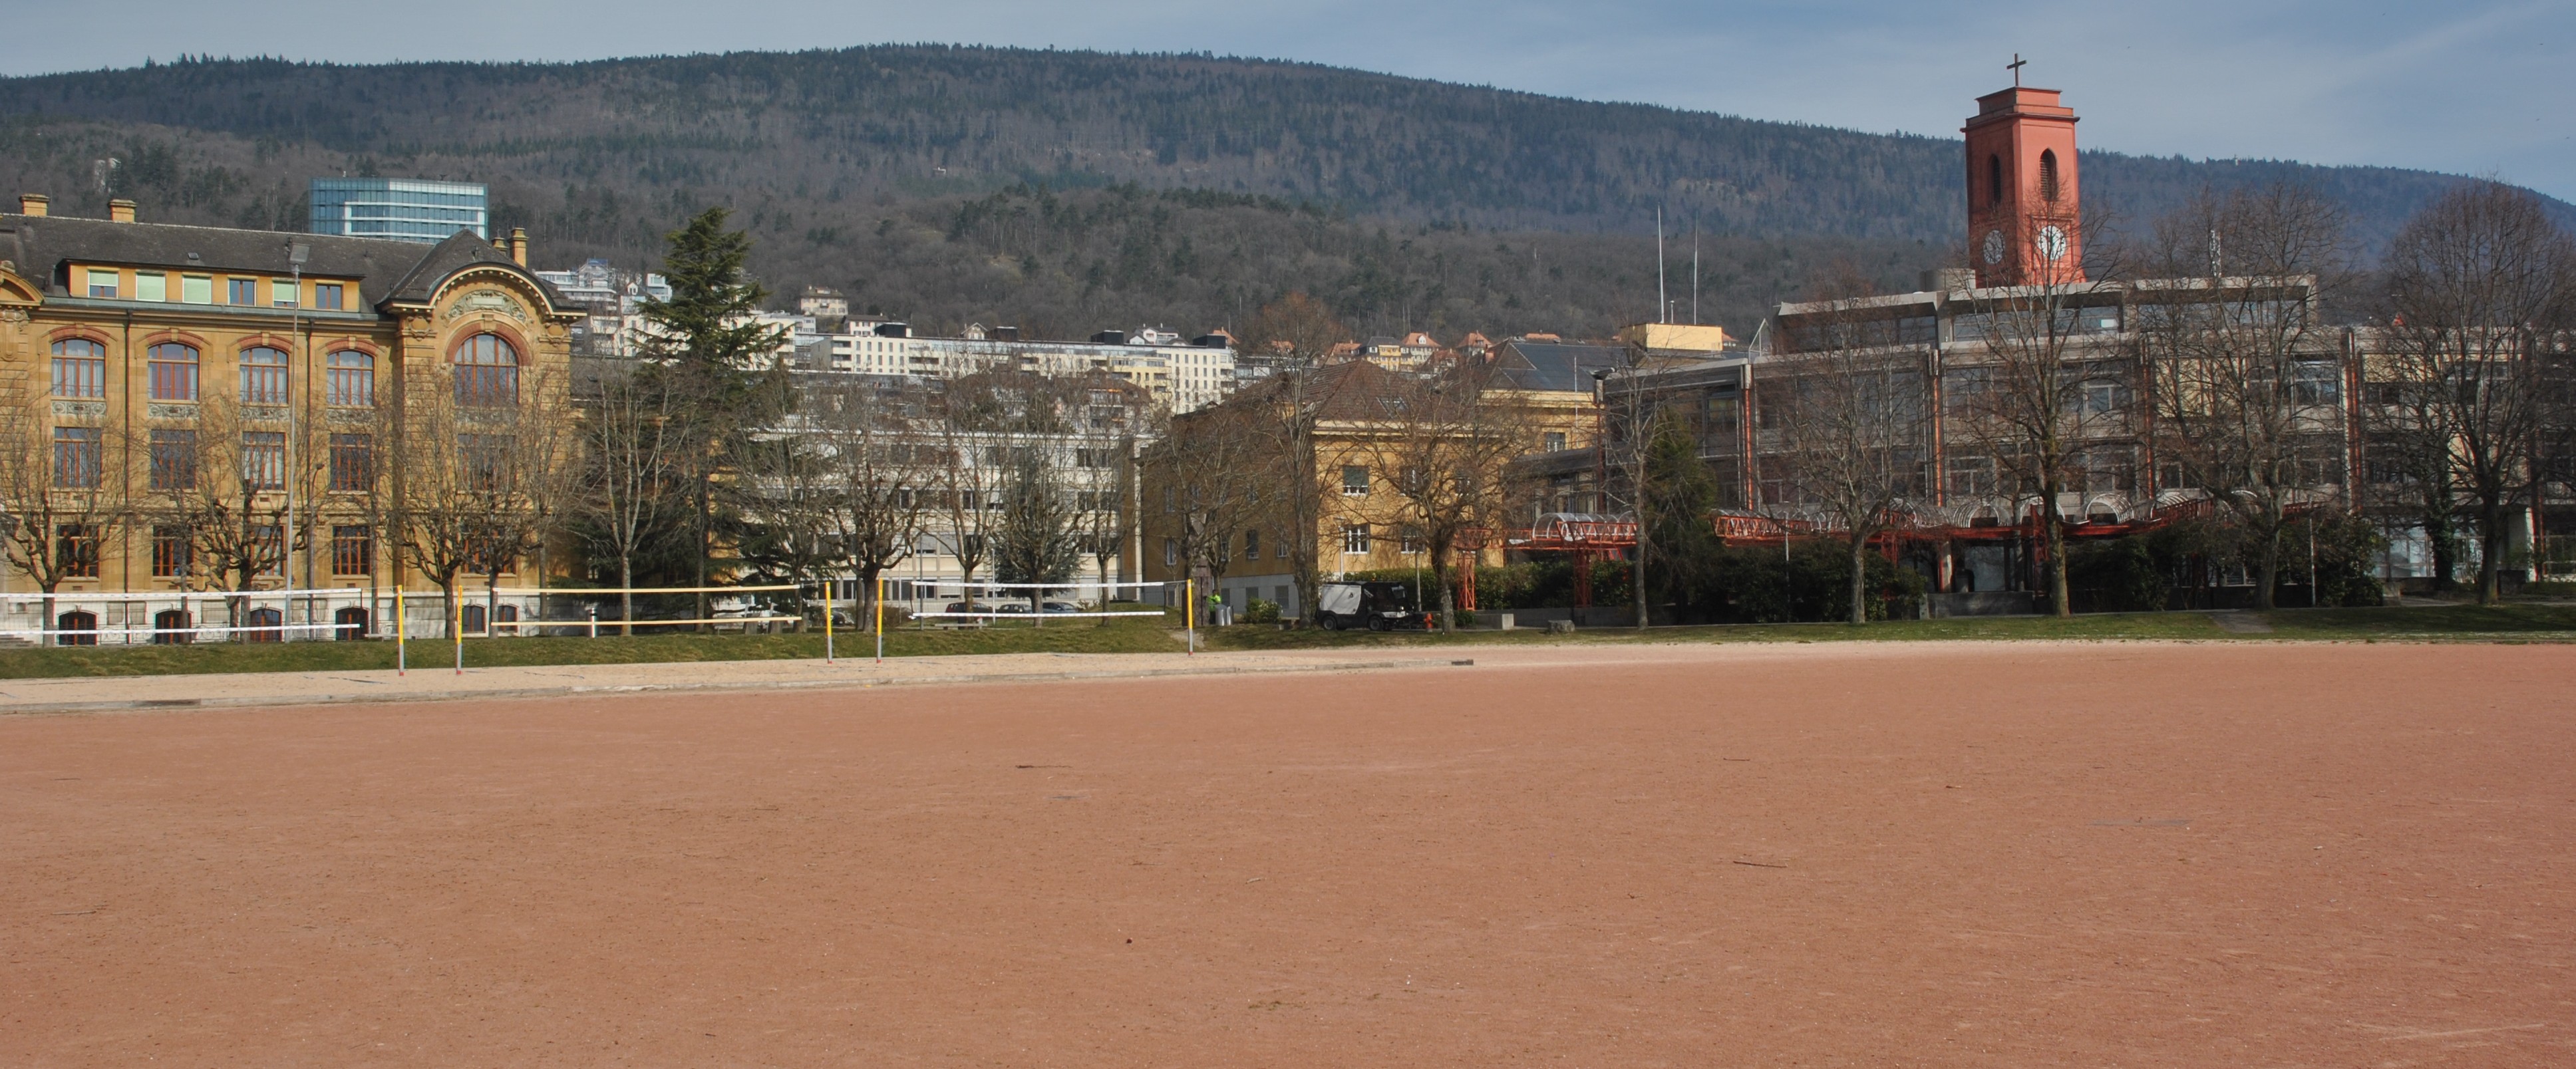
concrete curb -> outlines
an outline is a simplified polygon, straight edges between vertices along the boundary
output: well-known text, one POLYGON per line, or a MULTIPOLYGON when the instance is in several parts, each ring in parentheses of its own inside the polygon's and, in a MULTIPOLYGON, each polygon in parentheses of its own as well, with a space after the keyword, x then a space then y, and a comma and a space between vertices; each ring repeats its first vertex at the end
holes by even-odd
POLYGON ((764 691, 859 690, 893 686, 1041 682, 1222 675, 1312 673, 1452 666, 1453 660, 1428 660, 1337 662, 1310 665, 1222 666, 1121 670, 990 673, 874 679, 769 681, 532 687, 463 691, 325 694, 308 696, 144 699, 86 702, 50 702, 0 705, 0 716, 241 708, 287 708, 329 705, 475 701, 631 694, 709 693, 764 691))

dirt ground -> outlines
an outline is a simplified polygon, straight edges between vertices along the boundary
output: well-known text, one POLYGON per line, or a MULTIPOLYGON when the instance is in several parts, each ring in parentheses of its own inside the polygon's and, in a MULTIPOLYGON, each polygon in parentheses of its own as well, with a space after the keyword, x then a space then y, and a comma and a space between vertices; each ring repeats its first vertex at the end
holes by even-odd
POLYGON ((2576 647, 2053 644, 1631 648, 1378 673, 0 718, 0 1066, 1495 1066, 2533 1066, 2576 1062, 2576 647))

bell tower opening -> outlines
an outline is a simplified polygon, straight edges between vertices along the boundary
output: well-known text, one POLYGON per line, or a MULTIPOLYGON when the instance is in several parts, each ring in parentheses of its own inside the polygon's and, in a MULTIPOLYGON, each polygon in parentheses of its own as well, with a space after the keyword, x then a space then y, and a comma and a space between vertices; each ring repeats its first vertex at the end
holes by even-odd
POLYGON ((2060 104, 2061 91, 2017 85, 1979 98, 1979 112, 1964 125, 1968 188, 1969 253, 1980 286, 2059 285, 2085 281, 2082 263, 2080 182, 2073 110, 2060 104))

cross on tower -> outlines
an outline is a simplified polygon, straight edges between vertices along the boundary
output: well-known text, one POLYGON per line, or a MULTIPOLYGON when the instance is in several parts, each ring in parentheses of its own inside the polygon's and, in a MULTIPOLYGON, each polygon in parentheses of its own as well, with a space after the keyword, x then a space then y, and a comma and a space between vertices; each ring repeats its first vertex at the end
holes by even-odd
POLYGON ((2015 52, 2013 61, 2006 66, 2012 71, 2016 88, 2021 86, 2021 77, 2020 68, 2026 65, 2026 62, 2015 52))

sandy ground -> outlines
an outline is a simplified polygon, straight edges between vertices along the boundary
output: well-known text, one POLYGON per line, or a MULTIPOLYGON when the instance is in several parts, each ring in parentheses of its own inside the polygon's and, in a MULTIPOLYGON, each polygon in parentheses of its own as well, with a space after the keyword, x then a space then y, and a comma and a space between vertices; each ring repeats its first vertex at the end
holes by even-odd
POLYGON ((2536 1066, 2576 1061, 2576 739, 2568 646, 2001 645, 1622 648, 1556 651, 1389 672, 0 718, 0 1065, 17 1066, 1315 1066, 1319 1065, 1816 1066, 2536 1066))
POLYGON ((780 660, 478 667, 458 672, 440 664, 410 671, 374 670, 0 679, 0 714, 117 710, 178 706, 218 707, 533 697, 644 691, 786 690, 1006 681, 1047 682, 1096 678, 1309 671, 1438 664, 1476 655, 1432 650, 1359 649, 1291 651, 1172 653, 1028 653, 821 660, 780 660))

